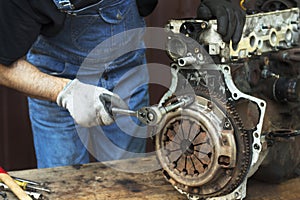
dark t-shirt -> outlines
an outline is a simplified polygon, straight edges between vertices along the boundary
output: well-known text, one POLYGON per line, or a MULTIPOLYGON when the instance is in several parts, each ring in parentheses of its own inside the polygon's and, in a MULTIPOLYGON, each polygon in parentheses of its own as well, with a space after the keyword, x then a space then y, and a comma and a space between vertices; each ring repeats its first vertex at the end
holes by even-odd
MULTIPOLYGON (((18 59, 24 56, 37 38, 39 34, 51 37, 57 33, 62 28, 65 17, 65 13, 59 11, 52 0, 0 0, 0 63, 8 66, 18 59)), ((137 0, 138 7, 141 15, 144 16, 149 15, 153 10, 157 4, 157 0, 137 0)), ((100 0, 70 0, 77 10, 78 9, 97 2, 100 0)))
POLYGON ((24 56, 30 48, 40 33, 47 36, 52 36, 56 34, 64 24, 65 14, 59 11, 56 7, 52 0, 1 0, 0 4, 0 63, 5 65, 9 65, 18 59, 24 56))

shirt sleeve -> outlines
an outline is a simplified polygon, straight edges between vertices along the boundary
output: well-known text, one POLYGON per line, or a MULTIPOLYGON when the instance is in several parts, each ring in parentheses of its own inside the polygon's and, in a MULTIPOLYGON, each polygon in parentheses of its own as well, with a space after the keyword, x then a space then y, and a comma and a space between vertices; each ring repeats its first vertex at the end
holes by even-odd
POLYGON ((26 55, 26 54, 34 42, 37 38, 39 34, 43 34, 47 36, 51 36, 58 32, 62 25, 64 20, 64 14, 57 10, 54 4, 51 0, 21 0, 0 0, 0 29, 1 27, 0 36, 0 63, 6 66, 10 66, 13 62, 26 55), (43 2, 39 4, 36 2, 43 2))

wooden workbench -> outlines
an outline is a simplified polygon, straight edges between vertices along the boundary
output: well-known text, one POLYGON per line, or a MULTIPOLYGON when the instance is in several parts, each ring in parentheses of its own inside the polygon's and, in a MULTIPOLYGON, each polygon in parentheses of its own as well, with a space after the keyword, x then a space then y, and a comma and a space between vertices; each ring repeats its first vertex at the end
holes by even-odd
MULTIPOLYGON (((102 163, 92 163, 84 165, 42 169, 38 169, 18 171, 9 172, 10 175, 40 182, 45 182, 53 192, 49 194, 43 193, 48 199, 77 200, 107 200, 105 199, 115 200, 186 200, 185 196, 178 193, 163 177, 160 171, 144 173, 131 173, 121 172, 110 167, 102 163)), ((248 185, 247 200, 300 200, 300 194, 299 190, 300 186, 300 178, 290 180, 284 183, 271 185, 255 181, 250 179, 248 185)), ((150 158, 144 158, 142 159, 135 159, 131 160, 117 161, 110 163, 114 166, 128 166, 128 168, 138 170, 145 166, 157 164, 156 159, 150 158)), ((13 195, 9 194, 9 200, 17 199, 13 195)))

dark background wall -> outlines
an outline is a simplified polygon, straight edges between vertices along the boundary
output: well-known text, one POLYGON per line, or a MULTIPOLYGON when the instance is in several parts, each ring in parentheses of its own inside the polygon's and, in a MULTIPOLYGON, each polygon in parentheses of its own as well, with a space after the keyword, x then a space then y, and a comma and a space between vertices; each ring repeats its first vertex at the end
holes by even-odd
POLYGON ((27 111, 27 100, 25 96, 13 90, 4 87, 0 87, 0 166, 4 167, 7 170, 19 169, 32 168, 36 166, 35 163, 36 163, 33 146, 31 131, 27 111))
MULTIPOLYGON (((13 90, 4 87, 0 87, 0 165, 7 170, 13 170, 35 168, 36 166, 36 162, 34 153, 32 137, 30 125, 27 112, 27 103, 26 96, 13 90)), ((163 27, 168 19, 174 18, 191 17, 195 16, 197 6, 201 0, 160 0, 158 6, 152 15, 146 18, 148 26, 155 27, 163 27)), ((168 62, 165 54, 161 52, 150 52, 148 55, 148 60, 156 62, 156 60, 168 62)), ((151 86, 152 102, 155 102, 159 97, 163 90, 155 88, 157 86, 151 86)), ((155 77, 155 74, 151 75, 155 77)))

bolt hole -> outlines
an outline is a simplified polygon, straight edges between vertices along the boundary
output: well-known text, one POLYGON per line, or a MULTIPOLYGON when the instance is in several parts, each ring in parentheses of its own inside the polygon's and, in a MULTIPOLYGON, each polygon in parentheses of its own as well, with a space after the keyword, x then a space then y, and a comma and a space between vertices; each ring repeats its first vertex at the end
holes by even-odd
POLYGON ((286 32, 285 38, 286 40, 286 42, 291 42, 293 38, 293 34, 289 28, 286 32))
POLYGON ((173 64, 171 66, 174 70, 178 70, 179 67, 177 66, 179 65, 173 64))
POLYGON ((182 174, 187 175, 188 173, 189 172, 185 169, 183 169, 182 172, 182 174))
POLYGON ((179 59, 179 64, 183 66, 186 64, 184 60, 183 59, 179 59))
POLYGON ((206 155, 210 158, 212 157, 212 153, 210 152, 206 155))
POLYGON ((229 122, 225 122, 224 125, 225 130, 226 129, 230 129, 231 126, 229 122))
POLYGON ((276 32, 272 32, 271 34, 271 38, 270 39, 272 43, 272 45, 276 45, 277 41, 277 36, 276 32))
POLYGON ((256 45, 256 37, 255 36, 251 36, 250 39, 250 46, 253 47, 256 45))
POLYGON ((229 72, 229 67, 225 66, 227 67, 224 67, 224 71, 227 72, 229 72))
POLYGON ((230 157, 228 156, 220 156, 218 160, 218 163, 219 165, 228 166, 230 165, 230 157))
POLYGON ((260 144, 259 146, 256 142, 256 144, 254 144, 254 149, 256 150, 260 150, 260 144))
POLYGON ((263 44, 262 40, 258 40, 258 47, 260 50, 263 46, 263 44))

